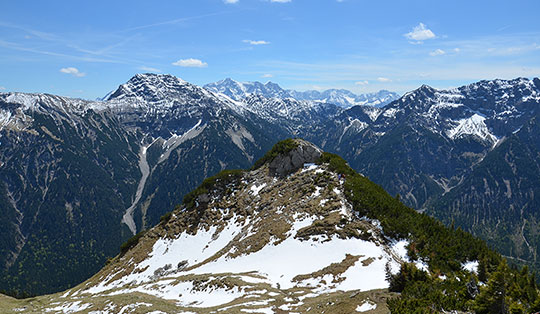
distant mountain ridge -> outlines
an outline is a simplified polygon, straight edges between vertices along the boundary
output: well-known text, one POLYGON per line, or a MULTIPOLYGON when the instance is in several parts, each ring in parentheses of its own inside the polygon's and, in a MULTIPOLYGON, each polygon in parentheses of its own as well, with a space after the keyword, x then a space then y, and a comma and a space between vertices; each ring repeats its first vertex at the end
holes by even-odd
POLYGON ((381 107, 401 97, 396 93, 385 90, 373 93, 362 94, 358 95, 344 89, 331 89, 322 91, 312 90, 305 91, 285 90, 275 83, 269 82, 265 83, 257 82, 238 82, 230 78, 225 79, 214 83, 207 84, 203 87, 214 92, 223 94, 235 100, 240 101, 245 98, 252 95, 260 95, 266 98, 278 98, 282 99, 289 98, 333 104, 343 108, 348 108, 353 106, 362 105, 381 107))

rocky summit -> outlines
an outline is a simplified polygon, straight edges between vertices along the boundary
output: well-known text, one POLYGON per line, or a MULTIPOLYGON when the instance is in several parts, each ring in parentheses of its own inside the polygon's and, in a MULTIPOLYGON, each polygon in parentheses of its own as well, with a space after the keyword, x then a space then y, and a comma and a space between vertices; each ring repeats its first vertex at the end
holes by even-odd
POLYGON ((321 156, 322 152, 319 148, 307 142, 300 140, 296 140, 294 144, 299 144, 293 148, 286 154, 281 154, 277 156, 272 160, 268 166, 269 168, 269 172, 274 175, 284 176, 308 163, 313 163, 317 161, 321 156))

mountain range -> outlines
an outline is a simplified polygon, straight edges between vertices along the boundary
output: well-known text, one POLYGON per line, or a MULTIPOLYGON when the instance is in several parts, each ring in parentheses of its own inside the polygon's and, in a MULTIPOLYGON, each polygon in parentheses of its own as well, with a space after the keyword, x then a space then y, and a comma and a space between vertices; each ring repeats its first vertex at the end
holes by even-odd
POLYGON ((161 217, 182 202, 184 196, 207 177, 226 169, 248 168, 279 140, 291 137, 303 137, 327 151, 340 154, 353 168, 380 185, 407 205, 477 234, 514 261, 535 265, 540 238, 535 223, 539 218, 535 208, 539 193, 535 193, 540 174, 538 157, 537 118, 540 102, 540 79, 524 79, 482 81, 450 90, 438 90, 424 85, 381 107, 340 103, 327 95, 297 96, 272 83, 242 83, 226 80, 202 88, 170 75, 138 74, 107 95, 103 101, 89 101, 44 94, 0 93, 0 210, 5 218, 0 223, 0 288, 12 293, 47 293, 67 289, 95 274, 107 260, 118 253, 120 244, 135 234, 159 223, 161 217))
POLYGON ((331 89, 322 91, 312 90, 303 91, 287 90, 281 88, 278 84, 270 82, 265 83, 257 82, 238 82, 230 78, 225 79, 214 83, 205 84, 204 88, 213 92, 223 94, 234 100, 240 101, 251 95, 259 95, 266 98, 277 98, 281 99, 292 98, 296 100, 301 100, 314 101, 323 103, 334 104, 343 108, 347 108, 358 105, 363 105, 381 107, 399 98, 399 94, 385 90, 381 90, 375 93, 359 94, 355 94, 350 91, 343 89, 331 89))

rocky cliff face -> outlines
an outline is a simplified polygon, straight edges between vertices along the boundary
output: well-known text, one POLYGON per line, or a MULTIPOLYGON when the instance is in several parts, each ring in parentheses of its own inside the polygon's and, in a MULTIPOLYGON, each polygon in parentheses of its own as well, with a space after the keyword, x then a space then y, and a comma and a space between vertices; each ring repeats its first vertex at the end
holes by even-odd
POLYGON ((321 157, 322 151, 317 147, 312 144, 302 140, 295 140, 296 147, 284 154, 281 154, 275 157, 268 165, 269 170, 272 175, 284 176, 299 169, 305 165, 311 163, 315 163, 321 157))

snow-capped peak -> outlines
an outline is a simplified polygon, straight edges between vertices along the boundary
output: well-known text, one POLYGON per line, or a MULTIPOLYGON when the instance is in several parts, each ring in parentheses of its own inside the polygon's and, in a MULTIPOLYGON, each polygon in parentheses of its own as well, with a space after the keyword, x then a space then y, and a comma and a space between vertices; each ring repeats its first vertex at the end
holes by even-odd
POLYGON ((177 77, 166 74, 157 74, 148 73, 144 74, 137 74, 124 84, 121 85, 105 99, 106 101, 116 99, 123 99, 136 98, 141 100, 152 101, 176 94, 185 86, 190 86, 191 84, 177 77))
POLYGON ((238 82, 227 77, 226 79, 213 83, 208 84, 203 87, 214 92, 223 94, 235 100, 240 101, 252 95, 261 95, 267 98, 281 98, 279 99, 291 98, 308 101, 323 102, 332 104, 346 108, 358 105, 367 105, 381 107, 398 98, 398 94, 384 90, 375 93, 363 94, 358 95, 344 89, 331 89, 323 91, 310 90, 301 92, 293 90, 288 90, 284 89, 277 84, 269 81, 265 83, 255 82, 238 82))

